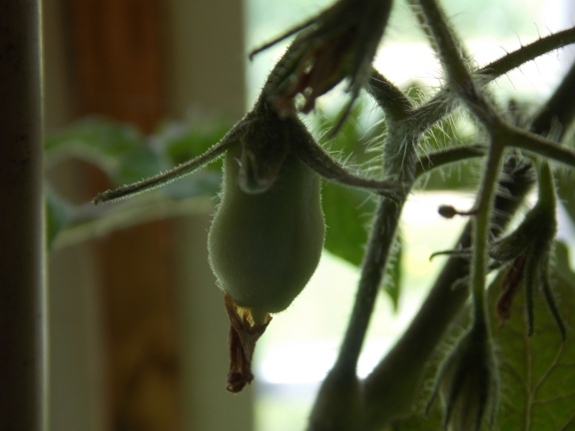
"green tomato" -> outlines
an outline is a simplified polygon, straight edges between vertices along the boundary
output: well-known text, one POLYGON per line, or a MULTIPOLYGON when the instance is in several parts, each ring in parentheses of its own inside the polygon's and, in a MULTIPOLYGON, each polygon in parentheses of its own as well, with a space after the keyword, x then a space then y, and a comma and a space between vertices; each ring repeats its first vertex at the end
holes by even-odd
POLYGON ((247 193, 240 188, 238 178, 240 174, 241 145, 237 144, 228 149, 225 159, 222 198, 211 227, 208 240, 210 264, 222 289, 238 306, 250 309, 255 322, 262 323, 268 313, 275 313, 285 310, 303 289, 313 274, 318 264, 323 246, 325 228, 320 198, 320 178, 296 156, 290 153, 286 156, 276 180, 267 190, 260 193, 247 193))

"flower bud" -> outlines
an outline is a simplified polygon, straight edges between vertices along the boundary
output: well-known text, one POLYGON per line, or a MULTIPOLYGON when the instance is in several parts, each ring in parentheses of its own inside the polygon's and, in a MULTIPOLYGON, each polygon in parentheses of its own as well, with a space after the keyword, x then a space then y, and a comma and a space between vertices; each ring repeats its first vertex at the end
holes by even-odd
POLYGON ((444 411, 444 429, 452 431, 478 431, 486 421, 490 426, 493 422, 497 405, 498 383, 497 371, 490 340, 485 324, 475 325, 460 341, 441 369, 436 384, 436 388, 430 401, 430 405, 439 392, 442 399, 444 411))
MULTIPOLYGON (((349 80, 348 90, 351 94, 351 104, 370 75, 370 67, 390 15, 392 0, 340 0, 309 21, 287 32, 273 41, 252 52, 250 57, 291 35, 303 29, 289 49, 290 55, 281 72, 272 76, 272 80, 268 82, 271 92, 272 99, 278 111, 284 114, 292 110, 294 96, 301 93, 306 100, 300 111, 307 113, 314 109, 316 99, 330 90, 345 78, 349 80)), ((344 115, 349 111, 348 107, 344 115)))

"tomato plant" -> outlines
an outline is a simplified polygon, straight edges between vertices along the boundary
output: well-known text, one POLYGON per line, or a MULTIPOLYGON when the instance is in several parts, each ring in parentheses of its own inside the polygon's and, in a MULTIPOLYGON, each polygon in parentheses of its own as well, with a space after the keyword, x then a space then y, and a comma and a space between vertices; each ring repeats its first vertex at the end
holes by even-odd
MULTIPOLYGON (((489 83, 539 56, 575 42, 575 28, 560 31, 526 45, 478 69, 437 0, 407 0, 414 15, 441 61, 445 77, 442 87, 429 97, 415 98, 386 79, 372 64, 376 49, 385 34, 393 4, 392 0, 338 0, 329 8, 253 51, 252 56, 286 38, 295 37, 269 76, 252 110, 212 146, 196 157, 149 179, 98 194, 94 203, 119 200, 178 180, 225 154, 223 196, 210 233, 210 259, 221 288, 227 293, 226 306, 232 327, 229 390, 237 392, 253 379, 250 364, 255 343, 270 322, 271 314, 284 310, 304 287, 317 265, 324 237, 324 221, 320 206, 319 177, 345 185, 339 192, 326 185, 327 222, 335 224, 356 192, 371 196, 373 219, 361 261, 362 272, 356 299, 336 363, 321 386, 309 423, 309 430, 419 430, 443 428, 462 431, 493 427, 506 430, 542 428, 560 430, 575 426, 575 396, 568 383, 575 379, 572 323, 575 289, 563 246, 556 241, 558 199, 567 199, 568 211, 572 204, 572 178, 569 173, 575 165, 571 127, 575 113, 575 65, 552 94, 528 120, 514 102, 505 107, 495 102, 489 83), (396 246, 397 228, 407 197, 433 170, 475 159, 481 172, 474 205, 462 211, 444 204, 439 210, 444 217, 468 217, 468 223, 426 299, 407 331, 366 378, 360 380, 355 371, 379 289, 396 246), (351 170, 326 151, 299 117, 313 110, 317 99, 342 82, 347 83, 348 101, 327 132, 328 140, 336 142, 346 129, 361 90, 365 90, 382 112, 384 125, 375 139, 381 140, 378 177, 370 176, 367 169, 351 170), (464 111, 480 131, 471 139, 453 139, 434 151, 422 143, 424 136, 457 111, 464 111), (537 203, 523 216, 518 211, 531 190, 537 187, 537 203), (440 355, 442 343, 462 327, 466 328, 447 354, 440 355), (488 275, 499 274, 488 287, 488 275), (522 219, 516 227, 510 223, 513 218, 522 219)), ((325 246, 357 264, 358 251, 329 236, 325 246)), ((55 220, 65 218, 65 212, 52 211, 55 220)), ((351 134, 353 146, 361 140, 351 134)), ((448 133, 458 134, 455 126, 448 133)))

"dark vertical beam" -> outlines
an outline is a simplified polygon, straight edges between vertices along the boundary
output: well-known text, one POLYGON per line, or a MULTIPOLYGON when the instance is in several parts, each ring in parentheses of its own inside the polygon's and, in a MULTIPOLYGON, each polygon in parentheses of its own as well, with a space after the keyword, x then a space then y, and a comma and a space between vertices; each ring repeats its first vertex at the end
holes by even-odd
POLYGON ((40 20, 38 0, 4 0, 2 4, 0 16, 0 430, 30 431, 43 429, 45 350, 43 256, 42 139, 40 54, 39 26, 40 20))

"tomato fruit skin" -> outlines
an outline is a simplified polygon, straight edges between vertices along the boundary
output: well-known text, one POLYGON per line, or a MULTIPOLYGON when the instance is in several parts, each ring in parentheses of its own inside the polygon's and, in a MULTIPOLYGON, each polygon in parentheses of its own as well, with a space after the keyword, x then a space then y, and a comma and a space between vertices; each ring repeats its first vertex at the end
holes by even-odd
POLYGON ((209 260, 221 288, 239 306, 250 309, 255 316, 284 311, 303 289, 313 274, 319 262, 324 239, 325 228, 320 195, 320 177, 291 152, 286 156, 276 180, 267 190, 260 193, 246 193, 239 186, 241 145, 237 144, 228 149, 225 159, 222 197, 213 220, 208 239, 209 260))

